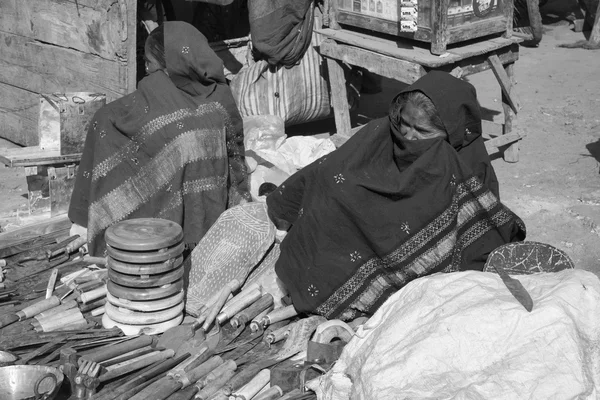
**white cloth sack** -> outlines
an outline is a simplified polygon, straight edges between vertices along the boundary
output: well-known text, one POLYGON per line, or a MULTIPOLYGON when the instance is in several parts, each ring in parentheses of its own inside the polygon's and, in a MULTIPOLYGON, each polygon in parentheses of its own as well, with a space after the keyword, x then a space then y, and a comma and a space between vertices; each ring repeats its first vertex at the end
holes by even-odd
POLYGON ((472 271, 433 275, 415 280, 388 299, 367 323, 360 328, 345 348, 339 360, 326 375, 308 383, 321 399, 541 399, 597 399, 600 381, 600 281, 594 274, 581 270, 565 270, 558 273, 538 274, 518 277, 531 295, 535 305, 530 314, 511 295, 497 274, 472 271))

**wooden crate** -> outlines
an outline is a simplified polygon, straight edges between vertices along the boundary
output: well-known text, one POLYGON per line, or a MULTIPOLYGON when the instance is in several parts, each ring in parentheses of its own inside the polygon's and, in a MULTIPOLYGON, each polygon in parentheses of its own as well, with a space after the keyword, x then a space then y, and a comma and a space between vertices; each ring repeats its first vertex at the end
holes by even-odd
POLYGON ((137 0, 2 0, 0 10, 0 111, 0 137, 24 146, 38 146, 38 122, 40 94, 45 93, 84 91, 106 93, 108 103, 136 89, 136 36, 137 0))
POLYGON ((445 53, 447 45, 496 34, 512 31, 513 0, 328 0, 330 18, 334 29, 338 25, 350 28, 361 28, 380 33, 431 43, 431 53, 438 55, 445 53))

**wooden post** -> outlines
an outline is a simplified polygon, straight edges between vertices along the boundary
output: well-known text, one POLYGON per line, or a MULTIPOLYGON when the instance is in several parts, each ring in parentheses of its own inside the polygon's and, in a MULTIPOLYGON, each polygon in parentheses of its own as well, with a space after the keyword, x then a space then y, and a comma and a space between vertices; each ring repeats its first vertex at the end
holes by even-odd
MULTIPOLYGON (((505 120, 504 129, 504 135, 509 134, 512 130, 512 125, 515 115, 511 107, 508 97, 502 92, 502 103, 505 120)), ((519 140, 506 148, 503 154, 504 160, 508 162, 514 163, 519 161, 519 140)), ((509 63, 504 68, 506 73, 511 82, 514 83, 514 63, 509 63)))
POLYGON ((351 130, 351 125, 349 108, 347 96, 346 83, 343 69, 341 65, 341 61, 335 60, 330 58, 326 58, 328 68, 331 98, 331 102, 333 109, 337 134, 340 134, 344 136, 350 136, 351 130))
POLYGON ((597 6, 594 22, 589 39, 588 38, 589 48, 600 48, 600 0, 598 3, 598 8, 597 6))
POLYGON ((449 39, 449 35, 447 23, 448 19, 448 14, 449 0, 440 0, 435 3, 434 4, 435 9, 433 13, 431 45, 431 54, 440 55, 446 52, 446 48, 449 39))
POLYGON ((512 37, 513 29, 513 24, 514 4, 514 0, 505 0, 504 3, 504 15, 506 19, 506 30, 504 34, 503 35, 504 38, 510 38, 512 37))

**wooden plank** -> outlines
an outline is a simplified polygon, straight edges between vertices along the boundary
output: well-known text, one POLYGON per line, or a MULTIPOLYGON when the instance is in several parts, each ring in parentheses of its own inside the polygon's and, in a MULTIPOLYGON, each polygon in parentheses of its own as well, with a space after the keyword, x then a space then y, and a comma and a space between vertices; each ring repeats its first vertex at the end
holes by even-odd
POLYGON ((515 94, 513 92, 513 85, 511 80, 507 74, 504 68, 502 63, 499 58, 496 54, 493 54, 488 57, 488 61, 495 76, 501 88, 503 94, 514 113, 518 114, 519 104, 515 94))
POLYGON ((513 45, 521 40, 514 38, 509 39, 501 38, 497 38, 469 44, 460 47, 449 49, 447 56, 441 57, 435 56, 426 48, 415 46, 413 42, 404 41, 398 42, 347 30, 319 29, 315 31, 335 41, 369 50, 395 58, 418 63, 428 68, 438 68, 470 57, 495 51, 513 45))
POLYGON ((136 75, 137 77, 137 62, 136 58, 137 50, 137 0, 119 0, 122 21, 127 21, 126 26, 126 32, 121 34, 121 40, 127 42, 126 49, 127 70, 126 77, 126 94, 132 93, 136 90, 137 84, 136 75))
POLYGON ((448 43, 455 44, 469 40, 483 37, 504 32, 506 28, 506 23, 504 15, 493 18, 487 18, 487 19, 470 23, 464 26, 453 27, 448 29, 448 43))
POLYGON ((72 224, 67 215, 65 214, 53 218, 49 218, 39 222, 21 227, 12 231, 0 233, 0 248, 6 248, 21 243, 26 240, 40 236, 50 234, 54 232, 69 230, 72 224))
POLYGON ((122 44, 123 35, 127 38, 126 28, 123 24, 127 17, 122 15, 120 5, 124 0, 115 1, 111 0, 98 0, 92 8, 86 5, 92 5, 93 1, 79 2, 60 0, 2 0, 2 11, 0 15, 0 30, 4 32, 27 37, 57 46, 75 49, 82 52, 94 54, 110 60, 118 60, 126 57, 127 53, 122 44))
MULTIPOLYGON (((462 78, 463 77, 485 71, 491 68, 486 55, 484 54, 460 60, 461 61, 441 67, 435 69, 442 70, 447 72, 451 72, 457 68, 460 68, 462 78)), ((502 64, 505 65, 517 61, 519 56, 519 48, 517 44, 514 44, 510 47, 505 47, 495 52, 497 54, 502 64)))
POLYGON ((0 32, 0 81, 32 92, 41 93, 67 92, 74 91, 85 91, 106 93, 109 102, 126 94, 127 80, 126 67, 120 63, 70 49, 53 46, 20 36, 0 32))
MULTIPOLYGON (((504 127, 504 135, 510 134, 512 131, 512 126, 515 115, 512 108, 508 103, 508 99, 506 97, 503 92, 502 97, 502 103, 505 120, 504 127)), ((503 157, 506 162, 514 163, 519 161, 519 142, 517 141, 508 147, 503 153, 503 157)), ((514 77, 514 64, 509 64, 504 67, 507 76, 512 84, 514 77)))
POLYGON ((431 25, 432 32, 431 45, 431 51, 433 54, 440 55, 446 52, 446 47, 449 41, 448 20, 448 12, 449 0, 438 0, 433 6, 433 11, 431 14, 432 18, 431 25))
POLYGON ((503 133, 503 125, 491 121, 483 120, 482 121, 482 135, 494 138, 493 137, 501 136, 503 133))
POLYGON ((334 114, 336 129, 337 133, 348 136, 351 130, 351 125, 345 78, 343 69, 339 61, 330 58, 326 58, 328 69, 330 88, 332 106, 334 110, 334 114))
POLYGON ((331 40, 324 40, 320 47, 320 53, 324 56, 345 62, 349 64, 362 67, 376 74, 410 84, 426 74, 425 69, 418 64, 375 53, 374 52, 347 45, 339 44, 331 40))
POLYGON ((7 139, 18 144, 31 146, 38 144, 37 126, 39 102, 39 95, 4 83, 0 82, 0 137, 7 139))
POLYGON ((81 154, 61 155, 59 150, 43 150, 36 146, 32 146, 30 147, 4 149, 0 149, 0 161, 9 167, 28 166, 50 165, 63 164, 69 164, 78 163, 81 158, 81 154))
POLYGON ((489 140, 485 141, 486 148, 491 147, 499 147, 508 145, 522 139, 527 135, 514 132, 507 134, 496 137, 489 140))
POLYGON ((504 14, 506 19, 505 21, 506 25, 504 34, 503 35, 504 38, 511 38, 513 31, 513 24, 514 4, 514 0, 504 0, 504 14))

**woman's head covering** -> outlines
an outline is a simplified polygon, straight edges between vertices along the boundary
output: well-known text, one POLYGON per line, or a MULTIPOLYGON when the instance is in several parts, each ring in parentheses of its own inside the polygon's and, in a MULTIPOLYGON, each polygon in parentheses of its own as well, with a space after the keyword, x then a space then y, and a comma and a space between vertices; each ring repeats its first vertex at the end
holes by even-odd
MULTIPOLYGON (((482 135, 482 114, 475 87, 466 81, 456 78, 448 73, 439 71, 431 71, 398 94, 392 102, 392 107, 397 99, 404 92, 419 91, 426 95, 433 103, 443 123, 448 134, 448 141, 461 157, 462 161, 469 165, 473 172, 499 198, 499 187, 496 175, 484 145, 482 135)), ((403 156, 412 148, 428 146, 427 144, 409 143, 402 142, 403 156)), ((399 126, 396 126, 397 122, 390 120, 390 125, 393 132, 399 132, 399 126)), ((397 164, 401 165, 403 160, 398 160, 397 164)), ((407 161, 412 163, 412 158, 407 161)))
POLYGON ((146 46, 147 50, 151 52, 154 58, 162 64, 163 59, 169 76, 175 85, 181 90, 197 98, 208 98, 216 89, 217 85, 227 83, 223 70, 223 62, 211 48, 205 36, 191 24, 180 21, 168 21, 151 33, 146 46))
MULTIPOLYGON (((450 144, 457 150, 467 146, 477 138, 481 136, 481 110, 478 102, 475 88, 469 83, 454 77, 446 72, 432 71, 402 91, 392 102, 393 105, 396 99, 403 93, 415 91, 419 91, 426 95, 433 103, 445 127, 450 144)), ((392 130, 397 128, 392 120, 392 130)))

